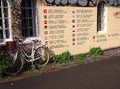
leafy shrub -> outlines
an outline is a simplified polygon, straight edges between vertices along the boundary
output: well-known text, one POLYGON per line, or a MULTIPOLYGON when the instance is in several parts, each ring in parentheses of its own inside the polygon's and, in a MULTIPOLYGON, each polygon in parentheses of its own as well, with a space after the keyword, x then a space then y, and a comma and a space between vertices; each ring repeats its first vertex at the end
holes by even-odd
POLYGON ((7 68, 8 68, 8 62, 5 60, 0 60, 0 77, 4 76, 3 75, 3 70, 7 68))
POLYGON ((32 68, 31 64, 32 63, 28 62, 25 61, 22 71, 31 70, 32 68))
POLYGON ((0 51, 0 76, 1 78, 3 74, 3 70, 7 68, 8 66, 8 57, 4 54, 5 53, 0 51))
POLYGON ((86 59, 86 55, 82 53, 82 54, 75 55, 74 58, 76 60, 85 60, 86 59))
POLYGON ((59 64, 64 63, 71 61, 71 56, 69 52, 67 50, 66 52, 62 52, 64 53, 58 55, 54 55, 51 60, 55 63, 61 63, 59 64))
POLYGON ((3 42, 3 39, 0 38, 0 43, 3 42))
POLYGON ((90 49, 90 52, 89 52, 92 57, 95 57, 103 55, 103 52, 100 47, 94 47, 90 49))
POLYGON ((4 54, 1 50, 0 52, 0 60, 2 60, 4 56, 4 54))

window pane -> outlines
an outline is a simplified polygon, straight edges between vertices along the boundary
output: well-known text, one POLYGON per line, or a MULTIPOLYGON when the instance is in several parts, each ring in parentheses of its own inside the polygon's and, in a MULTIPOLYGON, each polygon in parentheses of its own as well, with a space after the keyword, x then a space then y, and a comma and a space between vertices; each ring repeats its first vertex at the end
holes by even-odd
POLYGON ((35 3, 36 0, 22 0, 22 3, 20 3, 25 5, 22 5, 22 10, 21 8, 22 12, 22 32, 23 36, 27 37, 28 35, 28 37, 33 36, 37 35, 36 34, 35 32, 37 32, 32 30, 36 30, 35 26, 36 28, 35 24, 36 26, 35 19, 36 13, 35 15, 36 11, 35 6, 36 8, 35 3))
POLYGON ((26 29, 22 29, 22 36, 26 37, 27 33, 27 30, 26 29))
POLYGON ((101 23, 101 17, 99 16, 97 20, 98 23, 101 23))
POLYGON ((101 9, 101 16, 105 15, 104 14, 104 9, 101 9))
POLYGON ((104 29, 105 24, 103 23, 101 23, 101 30, 105 30, 104 29))
POLYGON ((30 36, 33 36, 33 29, 32 28, 28 29, 30 30, 30 36))
POLYGON ((27 7, 31 7, 31 0, 26 0, 27 2, 26 1, 27 7))
POLYGON ((5 28, 9 28, 8 19, 5 19, 5 28))
POLYGON ((98 29, 96 30, 101 31, 101 25, 102 24, 98 23, 98 29))
POLYGON ((1 0, 0 1, 0 8, 1 6, 1 0))
POLYGON ((3 38, 3 30, 0 30, 0 39, 3 38))
POLYGON ((33 31, 33 36, 36 36, 36 30, 35 29, 37 28, 34 28, 33 31))
POLYGON ((24 9, 22 9, 22 18, 25 18, 26 16, 26 10, 24 9))
POLYGON ((22 7, 25 7, 25 0, 22 0, 22 7))
POLYGON ((29 17, 32 17, 32 10, 30 9, 29 8, 28 13, 29 17))
POLYGON ((4 16, 7 17, 8 17, 8 8, 4 8, 4 16))
POLYGON ((24 19, 22 19, 22 27, 25 27, 26 26, 25 23, 24 19))
POLYGON ((31 0, 22 0, 22 7, 31 7, 31 0))
POLYGON ((32 24, 32 19, 29 19, 29 27, 33 27, 32 24))
POLYGON ((0 37, 1 37, 5 39, 5 38, 9 38, 10 37, 10 32, 9 31, 11 30, 9 29, 9 18, 8 18, 8 4, 7 4, 7 0, 0 0, 0 5, 1 7, 0 7, 0 37), (2 6, 1 5, 2 5, 2 6), (4 31, 4 32, 3 31, 4 31), (6 36, 6 37, 5 36, 6 36), (5 37, 5 38, 4 38, 5 37))
POLYGON ((0 30, 2 27, 2 19, 0 19, 0 30))
POLYGON ((96 27, 98 27, 98 31, 100 31, 104 30, 105 26, 105 22, 104 24, 105 20, 105 3, 106 2, 102 1, 98 4, 98 9, 97 16, 98 14, 97 18, 97 22, 98 26, 96 27))
POLYGON ((7 1, 6 0, 2 0, 4 8, 5 7, 7 7, 7 1))
POLYGON ((22 36, 24 36, 24 29, 22 27, 22 36))
POLYGON ((10 29, 6 29, 5 33, 6 31, 6 38, 9 38, 10 37, 9 30, 10 29))
POLYGON ((0 19, 2 17, 1 8, 0 9, 0 19))
POLYGON ((102 24, 105 20, 105 16, 102 16, 101 18, 101 22, 102 24))

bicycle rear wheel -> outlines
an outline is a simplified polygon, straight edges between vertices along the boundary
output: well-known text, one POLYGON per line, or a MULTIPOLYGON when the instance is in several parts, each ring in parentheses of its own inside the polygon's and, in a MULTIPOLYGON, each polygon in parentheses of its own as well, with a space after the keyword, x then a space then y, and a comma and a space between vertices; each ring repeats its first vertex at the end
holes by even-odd
POLYGON ((35 60, 35 65, 36 63, 39 67, 43 67, 48 64, 50 57, 49 52, 47 48, 43 46, 44 47, 38 47, 35 51, 35 52, 34 56, 36 61, 35 60))
POLYGON ((9 52, 6 53, 8 66, 4 71, 5 74, 14 75, 18 74, 18 72, 19 74, 21 70, 22 70, 24 62, 24 60, 22 56, 22 53, 20 51, 16 50, 17 51, 9 52))

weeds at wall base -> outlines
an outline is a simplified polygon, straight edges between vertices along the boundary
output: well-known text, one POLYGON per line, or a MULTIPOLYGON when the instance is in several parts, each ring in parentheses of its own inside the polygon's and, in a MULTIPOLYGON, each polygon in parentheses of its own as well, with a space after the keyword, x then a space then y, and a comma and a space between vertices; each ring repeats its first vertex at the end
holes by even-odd
MULTIPOLYGON (((10 78, 14 78, 12 80, 15 78, 16 79, 16 77, 20 77, 18 78, 17 79, 21 78, 19 79, 26 77, 33 76, 37 76, 42 73, 53 72, 53 71, 57 71, 61 69, 68 68, 75 66, 77 66, 82 63, 86 63, 91 62, 96 60, 104 54, 101 54, 102 50, 99 49, 101 48, 95 48, 91 50, 95 50, 91 52, 93 53, 91 54, 90 52, 86 54, 80 54, 72 56, 70 53, 70 52, 67 51, 62 53, 59 55, 54 55, 52 58, 51 56, 50 63, 43 68, 36 72, 34 71, 36 70, 29 70, 23 71, 24 72, 19 75, 12 77, 13 76, 5 76, 7 77, 0 76, 2 80, 7 81, 11 80, 10 79, 10 78), (94 54, 95 52, 95 56, 91 56, 94 54), (25 76, 23 77, 20 76, 25 76), (97 53, 96 51, 97 49, 97 53), (98 56, 97 54, 98 52, 98 56), (28 71, 28 73, 26 72, 28 71)), ((32 66, 27 64, 27 68, 32 68, 30 67, 32 66)), ((26 67, 26 64, 25 65, 26 67)))

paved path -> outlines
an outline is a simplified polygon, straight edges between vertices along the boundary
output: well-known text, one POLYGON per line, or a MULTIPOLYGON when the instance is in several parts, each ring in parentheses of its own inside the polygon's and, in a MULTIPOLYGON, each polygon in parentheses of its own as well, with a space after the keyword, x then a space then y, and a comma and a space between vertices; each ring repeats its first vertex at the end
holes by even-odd
POLYGON ((60 70, 60 71, 53 72, 49 73, 41 74, 40 76, 28 78, 13 82, 9 82, 4 84, 1 84, 0 89, 120 89, 120 56, 116 57, 112 57, 108 59, 102 60, 96 62, 92 62, 87 64, 82 64, 78 66, 70 68, 60 70))

